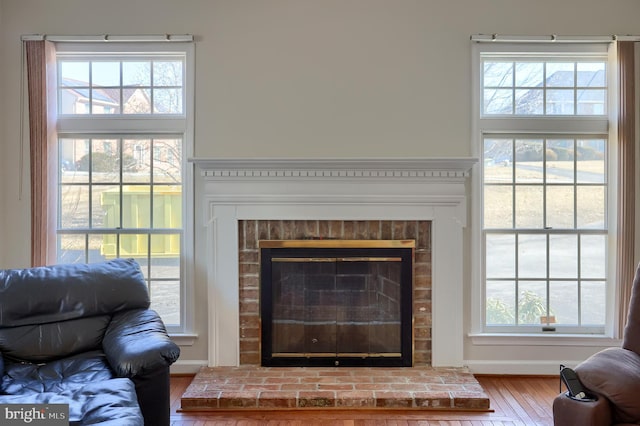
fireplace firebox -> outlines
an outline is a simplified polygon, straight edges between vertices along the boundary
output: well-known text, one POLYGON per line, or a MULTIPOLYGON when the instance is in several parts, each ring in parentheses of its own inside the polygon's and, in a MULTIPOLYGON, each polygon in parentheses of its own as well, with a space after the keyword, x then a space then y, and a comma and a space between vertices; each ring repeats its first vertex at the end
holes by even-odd
POLYGON ((259 243, 260 259, 261 363, 266 366, 412 366, 412 312, 414 240, 266 240, 259 243))

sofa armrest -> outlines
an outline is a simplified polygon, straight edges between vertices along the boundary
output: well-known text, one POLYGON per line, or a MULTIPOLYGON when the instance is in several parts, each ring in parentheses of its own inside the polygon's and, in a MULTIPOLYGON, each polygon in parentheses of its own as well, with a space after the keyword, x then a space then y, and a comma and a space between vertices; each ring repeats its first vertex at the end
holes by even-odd
POLYGON ((579 401, 568 397, 565 393, 561 393, 553 400, 553 412, 554 426, 572 426, 576 425, 587 426, 610 426, 613 422, 610 403, 604 396, 597 396, 597 400, 593 401, 579 401))
POLYGON ((146 309, 137 309, 115 313, 103 337, 103 350, 109 363, 114 370, 117 376, 131 378, 135 376, 146 374, 163 367, 167 367, 176 361, 181 353, 178 346, 170 340, 163 322, 155 311, 146 309))

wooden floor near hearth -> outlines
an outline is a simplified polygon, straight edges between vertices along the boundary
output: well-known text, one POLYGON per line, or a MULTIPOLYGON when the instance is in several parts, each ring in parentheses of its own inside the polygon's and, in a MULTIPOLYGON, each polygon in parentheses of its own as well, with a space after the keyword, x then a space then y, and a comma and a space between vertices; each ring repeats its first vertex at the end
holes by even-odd
POLYGON ((286 410, 270 411, 228 411, 215 413, 209 412, 180 412, 181 397, 191 383, 193 376, 171 376, 171 425, 176 426, 261 425, 298 426, 333 425, 348 426, 388 425, 495 426, 515 425, 522 426, 553 426, 551 406, 553 399, 559 392, 558 377, 502 376, 476 376, 477 380, 482 386, 490 399, 493 412, 423 412, 390 410, 386 411, 347 410, 335 411, 290 411, 286 410))

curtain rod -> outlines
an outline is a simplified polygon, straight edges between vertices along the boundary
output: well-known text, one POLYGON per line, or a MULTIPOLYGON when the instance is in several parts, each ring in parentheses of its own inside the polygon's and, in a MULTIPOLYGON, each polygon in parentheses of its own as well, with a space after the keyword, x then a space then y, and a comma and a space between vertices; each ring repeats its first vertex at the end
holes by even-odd
POLYGON ((57 42, 192 42, 194 39, 193 35, 187 34, 177 35, 173 34, 151 35, 112 35, 108 34, 98 35, 58 35, 36 34, 26 35, 21 36, 21 41, 41 41, 43 40, 57 42))
POLYGON ((640 36, 628 35, 593 36, 572 36, 550 35, 532 36, 512 35, 490 34, 477 34, 470 37, 471 41, 478 42, 486 42, 537 43, 545 43, 549 42, 554 43, 608 43, 616 41, 640 41, 640 36))

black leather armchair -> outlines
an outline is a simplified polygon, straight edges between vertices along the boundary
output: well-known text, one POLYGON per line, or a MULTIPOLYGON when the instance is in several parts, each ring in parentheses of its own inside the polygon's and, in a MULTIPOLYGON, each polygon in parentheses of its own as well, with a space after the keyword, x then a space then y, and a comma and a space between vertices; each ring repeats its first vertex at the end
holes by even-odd
POLYGON ((169 366, 179 358, 180 350, 169 338, 164 325, 157 313, 149 309, 150 301, 146 283, 138 264, 132 259, 116 259, 96 264, 75 264, 0 271, 0 403, 69 403, 71 424, 169 425, 170 410, 169 393, 169 366))

